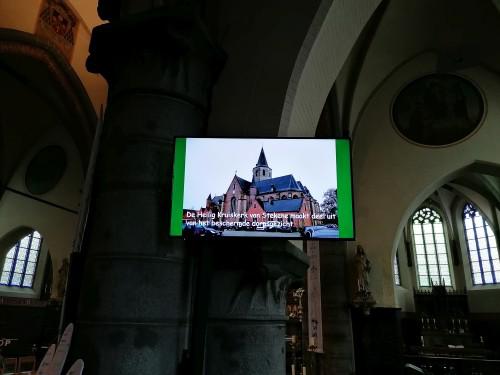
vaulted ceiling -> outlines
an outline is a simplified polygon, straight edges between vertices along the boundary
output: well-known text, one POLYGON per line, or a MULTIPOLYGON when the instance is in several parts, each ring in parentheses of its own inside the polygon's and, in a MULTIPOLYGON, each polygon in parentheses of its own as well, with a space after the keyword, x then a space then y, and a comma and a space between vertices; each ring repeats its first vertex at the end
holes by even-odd
POLYGON ((494 1, 450 0, 435 1, 431 0, 410 0, 384 2, 374 15, 358 41, 340 75, 335 87, 341 121, 346 133, 355 136, 357 123, 366 104, 377 89, 393 72, 416 57, 425 53, 435 54, 436 58, 435 72, 453 72, 459 69, 480 65, 488 69, 500 72, 500 50, 496 47, 500 42, 500 14, 494 1))

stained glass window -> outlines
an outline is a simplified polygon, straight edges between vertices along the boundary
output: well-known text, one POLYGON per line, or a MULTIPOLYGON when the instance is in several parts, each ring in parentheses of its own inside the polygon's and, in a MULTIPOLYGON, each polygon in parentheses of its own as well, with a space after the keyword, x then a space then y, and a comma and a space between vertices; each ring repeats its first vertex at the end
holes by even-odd
POLYGON ((463 216, 464 226, 473 284, 475 285, 496 284, 500 282, 500 265, 499 254, 495 235, 487 222, 474 205, 467 203, 464 207, 463 216))
POLYGON ((400 271, 399 268, 399 260, 397 252, 396 255, 394 258, 393 269, 394 267, 394 274, 395 284, 399 286, 401 285, 400 271))
POLYGON ((412 225, 414 245, 417 268, 417 276, 419 287, 430 287, 433 285, 439 285, 452 286, 450 270, 448 259, 448 252, 446 243, 443 223, 439 214, 430 208, 426 207, 416 212, 412 218, 412 225))
POLYGON ((7 252, 0 280, 0 285, 14 286, 28 288, 32 288, 34 280, 42 242, 42 238, 39 232, 34 231, 20 240, 7 252))

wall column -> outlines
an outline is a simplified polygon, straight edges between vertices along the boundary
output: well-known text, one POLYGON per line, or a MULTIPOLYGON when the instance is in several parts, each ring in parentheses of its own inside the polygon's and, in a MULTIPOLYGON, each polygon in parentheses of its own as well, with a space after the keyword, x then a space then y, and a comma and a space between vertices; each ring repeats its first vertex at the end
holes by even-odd
POLYGON ((247 239, 226 245, 224 249, 217 249, 211 281, 211 293, 209 305, 206 346, 205 375, 285 375, 285 338, 286 308, 286 292, 291 280, 304 277, 308 264, 307 255, 288 242, 270 241, 265 245, 260 241, 251 242, 247 239))
MULTIPOLYGON (((89 220, 83 245, 84 261, 83 278, 71 356, 84 358, 85 373, 95 375, 176 374, 182 350, 187 347, 185 330, 189 320, 187 310, 190 286, 184 241, 168 238, 168 220, 171 198, 170 188, 172 174, 173 136, 198 136, 204 133, 210 91, 223 59, 220 50, 213 46, 196 12, 188 6, 160 7, 152 11, 123 16, 93 30, 87 67, 92 72, 103 74, 109 84, 109 100, 105 118, 100 152, 98 158, 89 220)), ((100 14, 107 12, 106 4, 120 4, 100 1, 100 14)))
POLYGON ((350 268, 347 259, 347 241, 332 243, 320 242, 321 282, 321 293, 323 316, 323 343, 324 353, 321 357, 321 367, 320 374, 350 375, 354 373, 354 349, 351 316, 349 307, 351 303, 347 292, 349 284, 348 277, 350 268))

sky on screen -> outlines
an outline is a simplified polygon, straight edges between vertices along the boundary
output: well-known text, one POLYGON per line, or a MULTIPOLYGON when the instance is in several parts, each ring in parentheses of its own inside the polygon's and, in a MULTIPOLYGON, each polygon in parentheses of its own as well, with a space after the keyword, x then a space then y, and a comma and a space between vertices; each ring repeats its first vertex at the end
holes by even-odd
POLYGON ((205 206, 206 199, 210 193, 212 196, 225 194, 235 173, 248 181, 252 181, 252 170, 256 165, 262 146, 269 166, 272 170, 272 176, 276 177, 291 174, 299 181, 308 188, 315 199, 322 203, 324 194, 327 189, 337 187, 335 141, 324 139, 241 139, 219 138, 188 138, 186 144, 186 160, 184 194, 184 208, 191 209, 198 209, 205 206))

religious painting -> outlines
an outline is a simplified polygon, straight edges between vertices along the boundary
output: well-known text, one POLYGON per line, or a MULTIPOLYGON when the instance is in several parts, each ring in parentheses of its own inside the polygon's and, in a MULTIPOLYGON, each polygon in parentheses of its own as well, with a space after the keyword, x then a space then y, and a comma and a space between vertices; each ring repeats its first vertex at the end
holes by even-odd
POLYGON ((50 145, 41 149, 32 159, 29 163, 26 171, 25 180, 25 184, 30 194, 39 195, 45 194, 55 188, 62 178, 66 170, 67 162, 67 157, 63 148, 57 145, 50 145))
POLYGON ((472 83, 462 77, 452 74, 432 74, 420 78, 412 82, 403 88, 393 103, 392 112, 393 122, 398 133, 411 142, 428 146, 446 146, 462 140, 474 133, 481 123, 485 112, 485 107, 482 95, 472 83))
POLYGON ((41 7, 36 30, 36 34, 41 37, 48 40, 57 47, 60 52, 69 60, 71 60, 76 38, 79 22, 78 18, 74 12, 67 4, 64 0, 44 0, 41 7))

